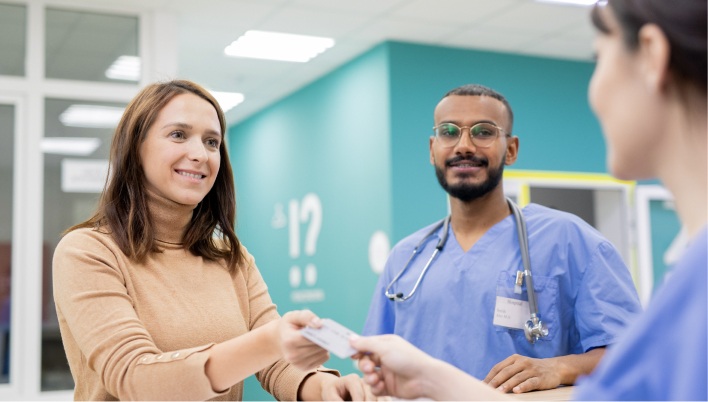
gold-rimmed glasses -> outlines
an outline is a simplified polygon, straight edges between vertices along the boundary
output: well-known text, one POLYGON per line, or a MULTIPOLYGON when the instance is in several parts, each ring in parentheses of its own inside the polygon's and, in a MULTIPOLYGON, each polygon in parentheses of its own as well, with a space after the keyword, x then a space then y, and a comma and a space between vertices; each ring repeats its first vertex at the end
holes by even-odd
POLYGON ((491 146, 502 131, 507 137, 512 136, 503 129, 492 123, 488 122, 481 122, 469 127, 465 126, 461 127, 453 123, 442 123, 433 128, 436 138, 443 147, 454 147, 460 140, 464 129, 469 129, 469 131, 472 143, 477 147, 485 148, 491 146))

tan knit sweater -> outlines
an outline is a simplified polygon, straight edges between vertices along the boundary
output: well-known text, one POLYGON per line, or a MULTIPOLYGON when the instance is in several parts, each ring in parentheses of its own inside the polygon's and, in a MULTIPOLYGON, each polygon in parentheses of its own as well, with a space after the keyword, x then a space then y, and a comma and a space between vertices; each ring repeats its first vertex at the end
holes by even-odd
MULTIPOLYGON (((226 341, 279 318, 278 314, 252 256, 244 249, 245 263, 231 275, 223 263, 206 260, 172 243, 180 243, 191 219, 193 206, 185 206, 151 194, 150 209, 157 237, 164 247, 164 253, 153 253, 142 263, 133 262, 121 252, 111 235, 88 229, 75 230, 64 237, 55 250, 53 263, 54 293, 62 338, 75 384, 74 399, 82 400, 242 400, 243 381, 222 393, 214 392, 205 374, 206 350, 216 343, 226 341)), ((263 388, 279 400, 296 400, 299 386, 308 373, 300 371, 281 360, 257 373, 263 388)))

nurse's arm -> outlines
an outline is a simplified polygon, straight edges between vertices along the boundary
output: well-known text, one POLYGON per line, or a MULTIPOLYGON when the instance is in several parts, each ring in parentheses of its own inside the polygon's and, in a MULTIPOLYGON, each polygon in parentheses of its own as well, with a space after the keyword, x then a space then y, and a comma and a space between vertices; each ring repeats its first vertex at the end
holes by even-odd
POLYGON ((589 374, 595 367, 605 352, 605 348, 601 347, 582 354, 561 356, 553 358, 537 359, 515 354, 494 366, 483 381, 499 391, 521 393, 536 390, 552 389, 562 385, 573 385, 579 376, 589 374))
POLYGON ((379 396, 391 396, 406 399, 428 398, 436 400, 509 400, 509 397, 487 386, 477 379, 449 364, 431 357, 396 335, 383 335, 371 337, 355 337, 350 340, 351 345, 360 352, 352 357, 359 360, 358 365, 363 374, 364 381, 371 386, 372 394, 379 396))

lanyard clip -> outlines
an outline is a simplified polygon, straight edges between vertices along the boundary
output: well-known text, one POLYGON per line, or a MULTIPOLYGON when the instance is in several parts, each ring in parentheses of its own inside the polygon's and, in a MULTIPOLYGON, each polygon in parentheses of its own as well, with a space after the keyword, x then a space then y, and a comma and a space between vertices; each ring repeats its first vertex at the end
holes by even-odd
POLYGON ((522 293, 522 289, 521 288, 523 284, 524 275, 523 271, 517 271, 515 283, 514 291, 517 295, 522 293))

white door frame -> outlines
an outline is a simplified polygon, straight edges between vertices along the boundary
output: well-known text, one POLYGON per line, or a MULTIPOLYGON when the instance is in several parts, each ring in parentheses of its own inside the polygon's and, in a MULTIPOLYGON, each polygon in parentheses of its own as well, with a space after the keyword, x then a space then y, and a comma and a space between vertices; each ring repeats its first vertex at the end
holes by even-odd
POLYGON ((165 11, 129 7, 96 5, 88 2, 55 0, 1 0, 5 3, 25 5, 27 10, 25 77, 0 76, 0 103, 15 105, 14 165, 13 170, 13 219, 11 299, 10 383, 0 385, 0 400, 71 400, 74 391, 41 392, 42 271, 44 158, 40 148, 40 142, 44 135, 44 104, 46 98, 71 99, 93 101, 129 102, 141 88, 158 79, 176 78, 177 69, 176 14, 165 11), (139 52, 142 62, 142 73, 140 83, 127 84, 51 79, 45 79, 45 11, 46 7, 52 7, 117 14, 133 15, 139 17, 139 52))
POLYGON ((11 258, 11 284, 10 291, 11 301, 10 324, 10 365, 9 372, 10 376, 9 383, 0 385, 0 397, 6 393, 17 394, 20 387, 17 380, 22 369, 22 361, 19 357, 22 351, 22 340, 20 336, 22 332, 22 294, 18 291, 25 280, 23 270, 18 268, 23 265, 23 246, 22 235, 23 229, 17 212, 23 212, 20 206, 22 202, 22 195, 20 191, 20 185, 23 175, 19 168, 23 164, 21 152, 22 147, 21 138, 25 130, 23 117, 25 110, 25 100, 19 96, 4 96, 0 94, 0 104, 14 106, 13 127, 13 201, 12 229, 11 258))
POLYGON ((650 201, 674 201, 673 195, 664 187, 660 185, 639 185, 636 187, 635 198, 636 224, 637 230, 637 245, 640 299, 642 306, 646 308, 651 298, 654 285, 654 273, 652 251, 651 217, 650 210, 650 201))

